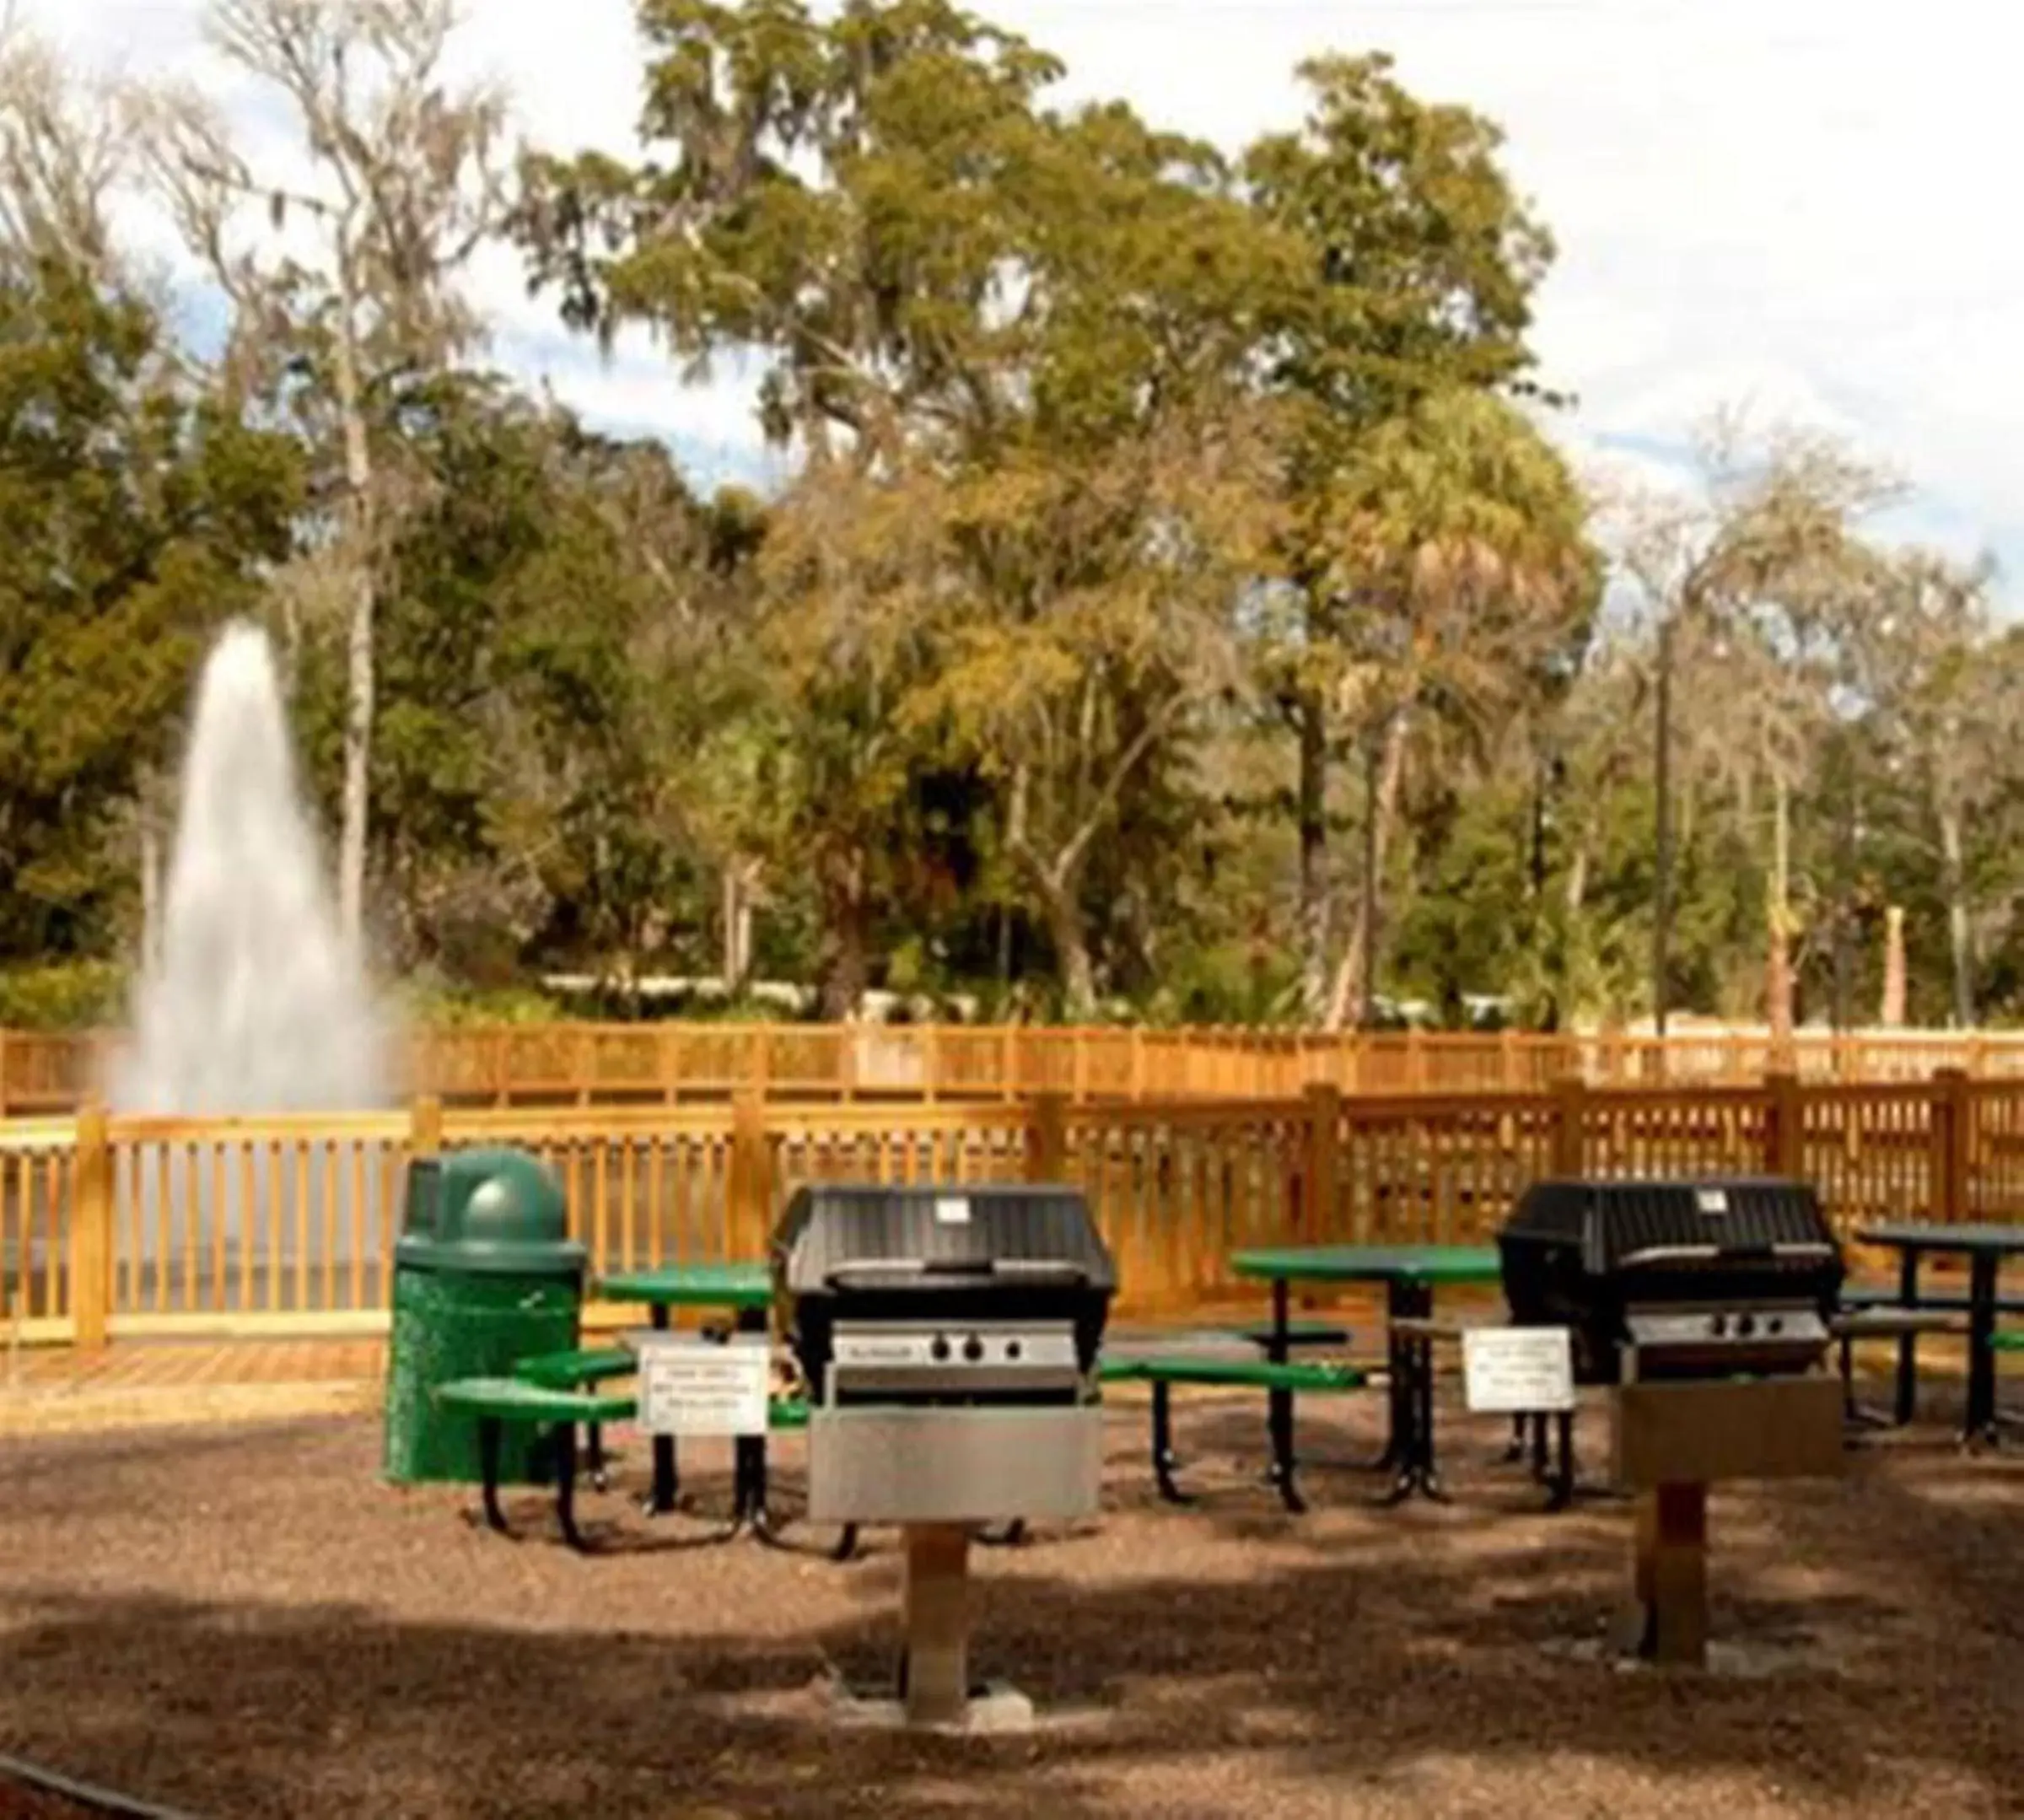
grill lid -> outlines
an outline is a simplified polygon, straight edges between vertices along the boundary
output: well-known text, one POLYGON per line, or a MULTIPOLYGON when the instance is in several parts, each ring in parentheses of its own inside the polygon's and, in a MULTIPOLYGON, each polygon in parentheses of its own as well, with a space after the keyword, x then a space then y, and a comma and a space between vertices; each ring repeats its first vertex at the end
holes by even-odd
POLYGON ((1578 1247, 1584 1272, 1597 1277, 1650 1269, 1718 1268, 1762 1264, 1785 1269, 1832 1269, 1838 1279, 1839 1250, 1811 1183, 1780 1178, 1736 1177, 1688 1182, 1641 1180, 1559 1180, 1536 1182, 1526 1191, 1499 1236, 1515 1244, 1578 1247))
POLYGON ((1115 1290, 1115 1267, 1080 1191, 1065 1187, 1024 1185, 897 1187, 842 1184, 806 1186, 795 1193, 773 1238, 776 1268, 782 1287, 791 1296, 1070 1290, 1107 1299, 1115 1290))

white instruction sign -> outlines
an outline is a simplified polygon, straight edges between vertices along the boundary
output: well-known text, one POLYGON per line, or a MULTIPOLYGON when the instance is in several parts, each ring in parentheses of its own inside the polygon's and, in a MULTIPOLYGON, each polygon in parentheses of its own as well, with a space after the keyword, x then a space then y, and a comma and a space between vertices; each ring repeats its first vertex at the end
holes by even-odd
POLYGON ((723 1343, 686 1334, 657 1333, 638 1336, 638 1423, 649 1434, 685 1438, 766 1435, 771 1378, 771 1345, 765 1334, 736 1334, 723 1343))
POLYGON ((1472 1328, 1462 1334, 1466 1405, 1472 1412, 1512 1414, 1567 1411, 1575 1407, 1570 1330, 1564 1327, 1513 1327, 1472 1328))
POLYGON ((971 1223, 971 1202, 967 1196, 940 1196, 934 1201, 934 1215, 937 1224, 947 1225, 966 1225, 971 1223))

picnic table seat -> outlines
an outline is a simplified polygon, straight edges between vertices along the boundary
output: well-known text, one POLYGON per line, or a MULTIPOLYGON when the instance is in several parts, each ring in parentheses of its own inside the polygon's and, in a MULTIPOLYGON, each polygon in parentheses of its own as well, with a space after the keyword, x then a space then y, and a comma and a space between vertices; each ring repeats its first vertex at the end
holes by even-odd
MULTIPOLYGON (((1970 1299, 1966 1285, 1934 1288, 1922 1283, 1912 1304, 1905 1303, 1899 1284, 1844 1285, 1829 1329, 1838 1343, 1846 1419, 1851 1428, 1881 1428, 1911 1421, 1917 1401, 1917 1339, 1924 1334, 1966 1333, 1970 1299), (1865 1338, 1892 1338, 1898 1342, 1895 1417, 1863 1406, 1854 1397, 1853 1376, 1853 1343, 1865 1338)), ((2024 1293, 1999 1291, 1996 1305, 2000 1313, 2024 1313, 2024 1293)))
MULTIPOLYGON (((1892 1284, 1844 1286, 1838 1299, 1841 1308, 1850 1311, 1906 1307, 1899 1285, 1892 1284)), ((1966 1314, 1970 1304, 1967 1286, 1932 1288, 1920 1284, 1913 1308, 1948 1311, 1966 1314)), ((1994 1303, 1999 1312, 2011 1315, 2024 1314, 2024 1291, 1999 1290, 1994 1303)))
POLYGON ((1854 1302, 1844 1295, 1841 1309, 1830 1318, 1828 1327, 1838 1347, 1839 1375, 1844 1395, 1844 1420, 1851 1433, 1850 1445, 1855 1445, 1854 1431, 1892 1426, 1890 1417, 1860 1403, 1855 1395, 1852 1351, 1858 1340, 1893 1338, 1906 1345, 1922 1334, 1964 1333, 1967 1329, 1966 1312, 1946 1309, 1904 1306, 1895 1299, 1876 1301, 1865 1295, 1854 1302))
MULTIPOLYGON (((574 1517, 575 1430, 581 1424, 595 1433, 605 1424, 635 1419, 638 1402, 630 1395, 580 1390, 530 1381, 525 1373, 530 1365, 541 1367, 549 1375, 569 1376, 563 1362, 572 1355, 555 1354, 541 1360, 521 1361, 511 1378, 475 1378, 454 1381, 439 1387, 434 1394, 439 1404, 468 1413, 477 1421, 484 1516, 488 1527, 503 1534, 513 1533, 498 1502, 500 1436, 505 1425, 519 1424, 546 1430, 553 1449, 557 1521, 566 1543, 580 1552, 589 1552, 574 1517)), ((768 1429, 776 1432, 805 1431, 809 1423, 809 1403, 799 1397, 777 1397, 768 1401, 768 1429)), ((856 1526, 846 1527, 834 1553, 839 1561, 855 1553, 856 1526)), ((595 1354, 587 1356, 590 1373, 612 1376, 595 1354)))
MULTIPOLYGON (((1286 1395, 1341 1393, 1365 1387, 1370 1375, 1358 1365, 1316 1361, 1274 1362, 1242 1354, 1230 1344, 1231 1335, 1197 1335, 1192 1346, 1184 1338, 1171 1349, 1149 1350, 1129 1346, 1104 1357, 1098 1375, 1102 1382, 1144 1382, 1151 1387, 1151 1462, 1160 1496, 1173 1504, 1193 1502, 1175 1478, 1179 1462, 1172 1445, 1171 1397, 1174 1387, 1234 1387, 1286 1395)), ((1295 1483, 1289 1422, 1271 1424, 1273 1481, 1287 1509, 1296 1513, 1305 1509, 1295 1483)))
POLYGON ((463 1412, 476 1419, 479 1449, 483 1514, 487 1526, 498 1533, 513 1534, 498 1500, 502 1434, 508 1424, 530 1426, 543 1434, 552 1451, 557 1523, 571 1548, 587 1553, 587 1545, 574 1520, 574 1495, 577 1466, 576 1429, 580 1423, 597 1425, 632 1419, 637 1411, 634 1397, 612 1392, 557 1388, 513 1376, 459 1379, 438 1387, 433 1394, 439 1405, 463 1412))
MULTIPOLYGON (((558 1391, 579 1390, 636 1375, 638 1363, 634 1354, 622 1347, 573 1349, 516 1360, 511 1375, 529 1383, 558 1391)), ((584 1462, 594 1487, 600 1492, 608 1489, 601 1422, 587 1423, 584 1462)))

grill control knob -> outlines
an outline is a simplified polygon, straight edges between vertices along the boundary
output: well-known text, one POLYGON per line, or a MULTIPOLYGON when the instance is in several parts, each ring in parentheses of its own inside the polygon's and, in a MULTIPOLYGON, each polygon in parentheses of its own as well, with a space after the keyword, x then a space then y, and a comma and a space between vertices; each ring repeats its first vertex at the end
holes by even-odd
POLYGON ((1773 1317, 1767 1319, 1765 1324, 1765 1331, 1767 1334, 1776 1335, 1782 1333, 1784 1324, 1781 1317, 1773 1317))
POLYGON ((1736 1325, 1736 1332, 1739 1337, 1748 1337, 1755 1332, 1756 1323, 1754 1317, 1747 1313, 1737 1316, 1736 1325))
POLYGON ((964 1343, 963 1354, 965 1360, 974 1364, 983 1358, 984 1349, 981 1339, 973 1333, 964 1343))
POLYGON ((946 1361, 950 1355, 950 1345, 946 1337, 939 1335, 933 1340, 929 1349, 932 1359, 938 1362, 946 1361))
POLYGON ((1007 1340, 1004 1349, 1004 1356, 1008 1361, 1017 1361, 1021 1356, 1021 1344, 1017 1339, 1007 1340))
POLYGON ((1727 1318, 1724 1314, 1715 1313, 1709 1319, 1709 1332, 1714 1337, 1721 1338, 1727 1331, 1727 1318))

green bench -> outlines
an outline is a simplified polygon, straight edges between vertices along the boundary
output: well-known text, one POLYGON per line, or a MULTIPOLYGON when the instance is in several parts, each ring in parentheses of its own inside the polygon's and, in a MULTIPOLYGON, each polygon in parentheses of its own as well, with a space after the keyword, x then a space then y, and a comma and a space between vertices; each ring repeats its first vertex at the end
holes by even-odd
POLYGON ((1271 1478, 1284 1506, 1296 1515, 1306 1509, 1297 1489, 1292 1429, 1293 1397, 1300 1394, 1336 1394, 1362 1389, 1368 1384, 1368 1374, 1361 1368, 1341 1364, 1301 1361, 1275 1363, 1268 1360, 1217 1357, 1205 1353, 1124 1356, 1101 1363, 1099 1378, 1106 1383, 1144 1382, 1151 1387, 1151 1462, 1159 1493, 1165 1501, 1180 1505, 1193 1501, 1175 1479, 1179 1463, 1172 1445, 1171 1397, 1174 1387, 1211 1387, 1262 1390, 1275 1399, 1269 1425, 1273 1456, 1271 1478))
POLYGON ((433 1394, 439 1406, 471 1416, 476 1421, 479 1451, 483 1513, 488 1527, 500 1534, 513 1533, 498 1502, 501 1438, 507 1424, 530 1426, 543 1435, 552 1452, 557 1522, 565 1540, 573 1549, 587 1553, 587 1546, 574 1520, 574 1493, 578 1467, 576 1431, 579 1423, 600 1429, 605 1424, 631 1419, 636 1414, 636 1401, 630 1396, 600 1392, 554 1388, 516 1376, 456 1380, 437 1387, 433 1394))
POLYGON ((1990 1336, 1989 1344, 1992 1351, 1998 1353, 2024 1352, 2024 1327, 1998 1329, 1990 1336))
MULTIPOLYGON (((577 1391, 636 1375, 638 1362, 633 1354, 622 1348, 595 1348, 574 1349, 523 1359, 514 1363, 512 1374, 516 1379, 555 1391, 577 1391)), ((608 1488, 600 1423, 592 1422, 587 1424, 584 1462, 594 1486, 601 1492, 608 1488)))
MULTIPOLYGON (((1352 1343, 1353 1335, 1350 1329, 1326 1322, 1298 1320, 1288 1323, 1287 1338, 1290 1348, 1326 1348, 1345 1349, 1352 1343)), ((1276 1337, 1274 1327, 1270 1321, 1244 1325, 1231 1330, 1238 1337, 1262 1349, 1269 1349, 1276 1337)))
MULTIPOLYGON (((1964 1322, 1971 1305, 1967 1287, 1919 1285, 1914 1300, 1906 1302, 1900 1284, 1844 1285, 1838 1301, 1844 1314, 1916 1313, 1938 1317, 1949 1314, 1964 1322)), ((1903 1425, 1914 1419, 1918 1397, 1917 1341, 1923 1333, 1951 1329, 1915 1327, 1909 1324, 1895 1336, 1898 1353, 1893 1410, 1887 1419, 1860 1412, 1851 1419, 1865 1426, 1903 1425)), ((1994 1306, 2000 1315, 2024 1314, 2024 1292, 2000 1290, 1994 1306)), ((1853 1407, 1852 1365, 1844 1345, 1843 1361, 1845 1399, 1853 1407)))
MULTIPOLYGON (((615 1377, 614 1359, 634 1364, 626 1354, 559 1354, 519 1362, 514 1377, 457 1380, 439 1387, 434 1395, 439 1405, 470 1414, 477 1423, 484 1516, 488 1527, 503 1534, 513 1533, 498 1500, 502 1430, 509 1424, 527 1424, 545 1431, 553 1453, 558 1526, 568 1544, 580 1552, 590 1552, 575 1521, 573 1493, 577 1467, 576 1427, 582 1424, 594 1438, 606 1423, 635 1419, 638 1404, 632 1396, 569 1388, 570 1377, 615 1377), (549 1378, 549 1383, 531 1381, 534 1376, 549 1378)), ((810 1412, 804 1397, 774 1397, 768 1404, 768 1428, 774 1432, 798 1432, 807 1428, 810 1412)), ((858 1532, 855 1525, 844 1527, 832 1553, 837 1561, 848 1560, 856 1552, 858 1532)), ((599 1490, 605 1489, 600 1469, 596 1481, 599 1490)))

